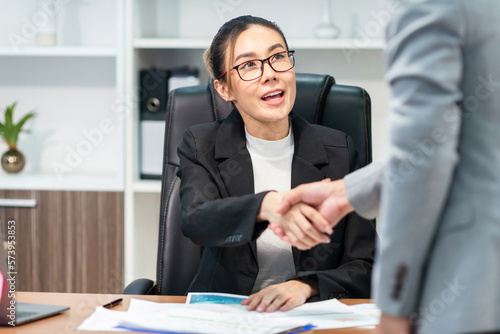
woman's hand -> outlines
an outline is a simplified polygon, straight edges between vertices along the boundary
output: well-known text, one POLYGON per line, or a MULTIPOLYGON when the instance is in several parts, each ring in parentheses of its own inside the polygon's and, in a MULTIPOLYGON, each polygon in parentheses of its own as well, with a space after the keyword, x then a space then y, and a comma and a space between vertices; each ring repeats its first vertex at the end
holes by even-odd
POLYGON ((267 220, 272 226, 276 225, 280 227, 286 237, 282 239, 287 241, 300 250, 307 250, 321 243, 326 243, 331 242, 329 238, 322 233, 326 232, 330 235, 333 231, 328 222, 315 208, 303 203, 299 203, 292 206, 288 211, 283 214, 277 213, 277 209, 282 203, 284 193, 270 192, 263 198, 260 211, 258 215, 258 220, 267 220))
POLYGON ((284 213, 296 204, 302 202, 310 205, 318 209, 322 216, 329 221, 330 226, 335 226, 341 219, 354 210, 347 197, 344 180, 342 179, 331 181, 329 178, 324 180, 307 184, 302 184, 288 192, 283 194, 283 201, 278 209, 278 213, 284 213))
POLYGON ((273 312, 279 309, 281 311, 288 311, 305 303, 306 300, 310 297, 318 294, 316 283, 306 283, 302 281, 291 280, 286 282, 269 286, 256 293, 249 296, 249 298, 243 301, 241 305, 248 305, 247 310, 261 312, 273 312))

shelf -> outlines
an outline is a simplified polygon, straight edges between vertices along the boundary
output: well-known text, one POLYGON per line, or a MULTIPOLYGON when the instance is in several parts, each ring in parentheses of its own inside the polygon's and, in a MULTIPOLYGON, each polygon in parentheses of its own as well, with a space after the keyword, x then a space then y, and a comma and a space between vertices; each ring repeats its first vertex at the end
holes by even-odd
POLYGON ((114 57, 118 54, 116 48, 112 47, 93 47, 71 46, 48 46, 44 47, 36 46, 30 46, 15 48, 7 46, 0 46, 0 56, 32 56, 79 57, 114 57))
POLYGON ((23 190, 50 190, 73 191, 116 191, 120 192, 124 190, 123 181, 116 175, 93 175, 69 174, 63 175, 60 180, 56 174, 33 173, 23 172, 19 174, 7 174, 2 172, 0 175, 2 189, 23 190))
POLYGON ((211 42, 211 39, 207 38, 141 38, 134 40, 133 46, 138 49, 207 49, 211 42))
MULTIPOLYGON (((291 49, 313 49, 317 50, 321 49, 330 50, 355 49, 361 49, 366 50, 370 49, 377 50, 382 50, 384 46, 384 41, 380 39, 367 40, 345 39, 292 39, 287 40, 291 49)), ((207 38, 142 38, 138 39, 135 39, 133 45, 137 49, 205 49, 211 44, 211 39, 207 38)))
POLYGON ((367 49, 382 50, 384 47, 384 41, 380 39, 365 40, 355 39, 289 39, 288 43, 291 49, 311 49, 318 50, 322 49, 329 50, 345 50, 352 49, 369 50, 367 49))
POLYGON ((161 181, 159 180, 138 180, 133 183, 133 191, 137 193, 160 193, 161 191, 161 181))

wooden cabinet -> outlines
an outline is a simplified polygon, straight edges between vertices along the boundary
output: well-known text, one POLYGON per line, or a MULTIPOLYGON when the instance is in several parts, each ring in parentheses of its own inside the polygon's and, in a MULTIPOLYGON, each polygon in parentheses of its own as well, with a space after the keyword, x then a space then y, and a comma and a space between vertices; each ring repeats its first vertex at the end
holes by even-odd
POLYGON ((123 193, 119 192, 40 191, 13 190, 0 190, 0 198, 13 199, 36 199, 37 207, 0 207, 0 219, 5 234, 8 221, 15 221, 16 253, 16 269, 17 273, 16 290, 21 291, 102 293, 121 293, 123 288, 123 193))

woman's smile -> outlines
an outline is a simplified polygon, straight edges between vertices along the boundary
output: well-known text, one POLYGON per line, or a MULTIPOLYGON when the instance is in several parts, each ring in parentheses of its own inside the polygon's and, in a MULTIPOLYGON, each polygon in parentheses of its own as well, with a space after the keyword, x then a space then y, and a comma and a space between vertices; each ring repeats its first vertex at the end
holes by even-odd
POLYGON ((264 103, 271 106, 278 105, 284 102, 285 98, 285 91, 281 89, 277 89, 269 92, 262 96, 261 99, 264 103))

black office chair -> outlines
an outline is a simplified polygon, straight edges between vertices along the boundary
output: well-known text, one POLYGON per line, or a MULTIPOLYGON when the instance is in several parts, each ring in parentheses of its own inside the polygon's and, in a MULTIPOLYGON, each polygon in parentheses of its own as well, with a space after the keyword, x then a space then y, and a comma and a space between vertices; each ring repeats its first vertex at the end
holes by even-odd
MULTIPOLYGON (((168 95, 162 181, 161 205, 157 264, 157 278, 156 283, 148 279, 139 279, 134 281, 124 289, 124 294, 185 295, 198 267, 200 259, 200 247, 184 236, 181 231, 181 214, 179 192, 180 181, 176 174, 179 168, 179 159, 177 155, 177 147, 182 140, 184 130, 190 126, 225 118, 232 109, 232 105, 221 98, 211 84, 176 89, 168 95)), ((311 123, 319 124, 340 130, 348 134, 352 139, 359 156, 361 167, 372 161, 371 135, 371 104, 369 95, 364 89, 352 86, 336 85, 333 77, 326 75, 304 74, 296 74, 297 96, 293 111, 311 123)))

